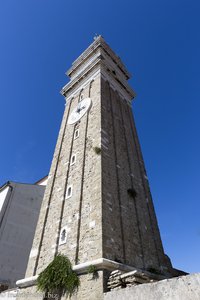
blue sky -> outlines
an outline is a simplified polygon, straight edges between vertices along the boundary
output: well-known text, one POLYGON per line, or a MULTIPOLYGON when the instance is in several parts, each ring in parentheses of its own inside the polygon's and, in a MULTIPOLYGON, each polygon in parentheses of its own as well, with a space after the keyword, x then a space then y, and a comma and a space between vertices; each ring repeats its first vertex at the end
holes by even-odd
POLYGON ((64 108, 64 98, 58 93, 67 80, 65 73, 72 62, 93 40, 95 34, 102 34, 108 43, 122 59, 133 76, 130 82, 137 95, 133 108, 139 135, 165 250, 172 260, 174 266, 189 272, 200 272, 200 217, 199 187, 200 161, 199 121, 200 109, 199 99, 200 93, 200 35, 199 0, 151 0, 97 1, 87 0, 83 1, 61 0, 1 0, 0 11, 0 123, 1 132, 0 185, 9 180, 24 182, 34 182, 48 173, 64 108))

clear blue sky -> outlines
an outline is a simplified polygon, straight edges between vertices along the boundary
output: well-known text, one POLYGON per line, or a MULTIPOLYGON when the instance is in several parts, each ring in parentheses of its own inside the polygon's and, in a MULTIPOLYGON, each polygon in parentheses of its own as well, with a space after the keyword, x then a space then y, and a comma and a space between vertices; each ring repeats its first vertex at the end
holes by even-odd
POLYGON ((189 272, 200 272, 200 200, 200 158, 199 124, 200 108, 200 16, 200 0, 194 0, 143 0, 103 1, 87 0, 83 1, 61 0, 1 0, 0 11, 0 125, 1 132, 0 173, 0 185, 9 180, 24 182, 34 182, 48 173, 64 108, 64 98, 58 93, 67 80, 65 73, 72 62, 92 41, 95 33, 102 34, 108 43, 122 59, 133 76, 130 83, 137 93, 137 98, 133 106, 137 126, 155 205, 165 250, 172 260, 174 266, 189 272))

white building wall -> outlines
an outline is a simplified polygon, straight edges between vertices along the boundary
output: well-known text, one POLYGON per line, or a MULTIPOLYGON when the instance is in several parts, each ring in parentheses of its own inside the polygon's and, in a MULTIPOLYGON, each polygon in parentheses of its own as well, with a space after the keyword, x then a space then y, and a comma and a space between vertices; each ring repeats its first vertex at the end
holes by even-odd
POLYGON ((1 193, 1 199, 4 199, 4 204, 2 208, 3 212, 0 216, 0 283, 7 283, 10 287, 14 287, 16 280, 23 278, 25 274, 28 259, 32 244, 41 204, 43 198, 45 186, 41 186, 28 184, 10 183, 10 188, 12 191, 9 195, 7 186, 7 197, 1 193))
POLYGON ((9 190, 9 187, 7 186, 1 190, 0 193, 0 213, 1 211, 1 210, 3 206, 5 200, 9 190))
POLYGON ((48 177, 45 177, 44 179, 37 183, 39 185, 46 186, 48 181, 48 177))

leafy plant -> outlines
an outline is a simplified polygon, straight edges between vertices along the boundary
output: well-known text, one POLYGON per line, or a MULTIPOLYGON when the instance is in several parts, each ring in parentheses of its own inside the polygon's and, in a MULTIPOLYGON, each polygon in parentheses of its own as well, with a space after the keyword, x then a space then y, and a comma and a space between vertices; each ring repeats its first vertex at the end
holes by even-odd
POLYGON ((92 274, 93 275, 92 279, 94 279, 98 278, 98 272, 96 266, 92 265, 90 265, 87 270, 88 274, 92 274))
POLYGON ((94 265, 90 265, 87 270, 89 274, 91 274, 97 271, 96 267, 94 265))
POLYGON ((80 284, 79 278, 78 277, 76 273, 72 270, 72 266, 70 261, 66 256, 62 254, 58 254, 54 259, 45 269, 45 270, 40 273, 38 278, 37 280, 37 284, 38 290, 40 290, 46 293, 49 292, 54 293, 58 291, 62 295, 66 294, 66 295, 71 297, 74 293, 76 293, 80 284))
POLYGON ((97 147, 92 148, 94 149, 95 153, 99 155, 101 152, 101 148, 97 147))

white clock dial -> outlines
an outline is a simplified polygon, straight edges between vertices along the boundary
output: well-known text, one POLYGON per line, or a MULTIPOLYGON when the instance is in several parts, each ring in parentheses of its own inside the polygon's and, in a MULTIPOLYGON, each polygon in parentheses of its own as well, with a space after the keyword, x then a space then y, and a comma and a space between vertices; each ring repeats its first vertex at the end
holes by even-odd
POLYGON ((68 124, 72 125, 73 124, 77 122, 80 118, 82 118, 87 111, 91 106, 92 102, 90 98, 86 98, 84 99, 80 102, 78 104, 75 108, 71 113, 68 119, 68 124))

